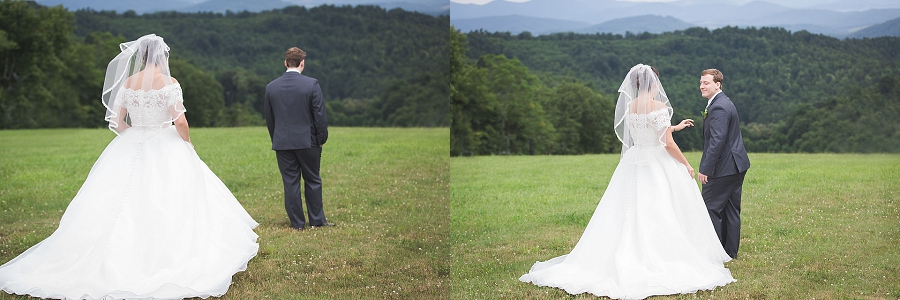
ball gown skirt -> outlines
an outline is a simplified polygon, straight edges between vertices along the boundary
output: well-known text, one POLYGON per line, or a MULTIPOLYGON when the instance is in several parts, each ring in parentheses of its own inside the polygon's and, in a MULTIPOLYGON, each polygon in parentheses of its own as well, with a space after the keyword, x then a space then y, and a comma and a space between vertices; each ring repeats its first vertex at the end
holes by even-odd
POLYGON ((570 253, 544 262, 535 263, 528 274, 521 276, 520 280, 541 286, 556 287, 574 295, 584 293, 622 299, 641 299, 649 296, 695 292, 699 290, 710 289, 735 281, 723 263, 730 260, 717 238, 699 189, 682 164, 673 159, 662 146, 636 146, 625 153, 611 178, 610 182, 581 238, 570 253))
POLYGON ((159 128, 130 128, 112 140, 95 163, 84 183, 63 214, 57 230, 50 236, 0 267, 0 289, 10 293, 57 299, 178 299, 193 297, 221 296, 226 292, 235 273, 246 269, 248 261, 258 253, 257 235, 253 230, 257 225, 228 189, 196 154, 190 145, 181 139, 173 126, 159 128))

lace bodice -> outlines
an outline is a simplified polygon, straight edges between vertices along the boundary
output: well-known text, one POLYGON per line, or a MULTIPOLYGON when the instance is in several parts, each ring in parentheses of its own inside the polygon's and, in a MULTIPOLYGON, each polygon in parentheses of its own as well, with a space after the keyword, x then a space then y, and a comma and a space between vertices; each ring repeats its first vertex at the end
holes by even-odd
POLYGON ((131 121, 131 127, 157 127, 167 125, 184 112, 182 90, 179 84, 172 84, 164 87, 158 90, 138 90, 124 89, 120 90, 119 103, 116 104, 126 108, 131 121))
POLYGON ((668 109, 659 109, 647 114, 626 114, 626 124, 635 146, 660 146, 664 145, 664 140, 663 136, 670 125, 671 119, 668 109))

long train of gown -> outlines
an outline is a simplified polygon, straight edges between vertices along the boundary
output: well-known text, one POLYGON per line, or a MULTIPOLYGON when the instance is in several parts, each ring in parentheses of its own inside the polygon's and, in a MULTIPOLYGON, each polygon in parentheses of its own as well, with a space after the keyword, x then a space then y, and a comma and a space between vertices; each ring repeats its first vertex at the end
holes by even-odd
POLYGON ((162 128, 131 128, 112 140, 95 163, 83 185, 66 210, 56 231, 50 236, 0 267, 0 289, 11 293, 58 299, 171 299, 218 296, 226 292, 235 273, 246 269, 248 261, 258 253, 257 234, 252 230, 258 225, 241 206, 233 195, 170 125, 162 128))
POLYGON ((717 237, 698 187, 683 165, 670 156, 663 146, 635 146, 624 153, 591 219, 578 243, 570 253, 544 262, 535 263, 528 274, 521 276, 520 280, 538 285, 560 288, 573 295, 584 293, 623 299, 640 299, 655 295, 689 293, 721 286, 735 281, 723 263, 730 260, 717 237))

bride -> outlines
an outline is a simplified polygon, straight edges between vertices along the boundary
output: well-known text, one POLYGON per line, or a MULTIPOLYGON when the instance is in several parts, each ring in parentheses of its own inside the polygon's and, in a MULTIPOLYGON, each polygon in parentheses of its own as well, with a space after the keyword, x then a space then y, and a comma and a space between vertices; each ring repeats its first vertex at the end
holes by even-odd
POLYGON ((716 235, 699 190, 693 179, 694 171, 672 139, 672 132, 693 124, 688 119, 676 126, 669 126, 673 110, 655 72, 650 66, 639 64, 631 69, 619 89, 620 95, 616 106, 615 131, 623 144, 622 157, 597 208, 579 241, 570 253, 544 262, 538 262, 519 280, 540 285, 560 288, 573 295, 584 293, 626 299, 640 299, 655 295, 691 293, 704 289, 711 289, 736 281, 722 263, 731 260, 723 249, 716 235))
POLYGON ((185 118, 181 86, 168 72, 168 47, 161 37, 151 34, 121 45, 122 52, 109 63, 102 96, 109 128, 117 134, 98 158, 81 188, 67 208, 56 232, 0 267, 0 289, 9 293, 56 299, 178 299, 193 297, 221 296, 226 292, 235 273, 246 269, 248 261, 258 253, 257 236, 253 230, 257 225, 227 188, 194 152, 185 118))

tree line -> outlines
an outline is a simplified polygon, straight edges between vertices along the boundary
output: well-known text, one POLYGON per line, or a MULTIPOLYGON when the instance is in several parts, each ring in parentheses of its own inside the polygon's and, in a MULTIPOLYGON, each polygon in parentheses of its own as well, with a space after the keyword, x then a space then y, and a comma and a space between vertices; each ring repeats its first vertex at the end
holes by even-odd
POLYGON ((450 82, 451 122, 451 155, 526 154, 572 154, 610 152, 616 149, 616 139, 612 130, 604 130, 605 126, 613 123, 614 104, 609 97, 595 91, 579 80, 561 80, 554 82, 543 80, 533 73, 518 59, 494 54, 483 55, 474 63, 466 59, 467 43, 465 36, 451 27, 450 52, 451 78, 450 82))
MULTIPOLYGON (((792 33, 780 28, 746 28, 726 27, 713 30, 696 28, 659 34, 584 34, 564 33, 536 36, 526 32, 516 35, 478 31, 462 33, 451 28, 451 107, 453 123, 451 127, 451 154, 527 154, 531 151, 499 151, 486 145, 504 134, 491 131, 497 126, 491 124, 500 110, 537 103, 546 120, 559 119, 554 110, 567 107, 561 95, 535 93, 528 99, 516 98, 517 104, 493 105, 501 91, 491 89, 489 78, 478 75, 478 71, 491 66, 481 61, 501 56, 520 64, 542 89, 556 90, 565 85, 578 84, 592 91, 601 98, 595 109, 609 115, 594 132, 582 133, 579 140, 595 140, 597 145, 616 140, 612 129, 611 112, 602 111, 614 103, 617 89, 628 70, 638 63, 653 65, 660 70, 662 82, 675 110, 673 122, 692 117, 698 126, 675 134, 675 139, 684 150, 702 149, 701 113, 707 102, 698 91, 700 71, 715 67, 725 74, 723 90, 735 103, 740 113, 745 144, 751 152, 899 152, 900 140, 899 115, 900 99, 894 91, 898 88, 900 64, 900 38, 850 39, 841 40, 804 31, 792 33), (456 77, 456 69, 469 75, 456 77), (475 107, 484 110, 473 114, 475 107)), ((554 127, 541 139, 548 140, 589 127, 575 115, 572 122, 550 122, 554 127)), ((610 145, 605 148, 582 148, 574 153, 595 153, 608 152, 610 145)))
POLYGON ((4 64, 0 74, 0 128, 103 127, 104 109, 99 100, 106 65, 119 51, 118 44, 151 33, 162 36, 171 48, 170 63, 173 75, 182 83, 189 121, 196 126, 238 126, 263 124, 261 109, 266 84, 284 72, 283 57, 286 48, 298 46, 308 53, 304 74, 319 79, 326 101, 330 124, 340 126, 449 126, 447 97, 449 93, 448 37, 449 16, 436 17, 397 9, 387 10, 373 6, 323 6, 311 8, 293 6, 264 12, 190 13, 166 12, 138 15, 131 11, 126 12, 82 10, 70 12, 61 7, 44 7, 31 2, 4 0, 0 4, 0 63, 4 64))

